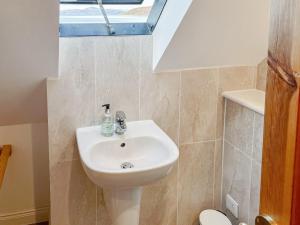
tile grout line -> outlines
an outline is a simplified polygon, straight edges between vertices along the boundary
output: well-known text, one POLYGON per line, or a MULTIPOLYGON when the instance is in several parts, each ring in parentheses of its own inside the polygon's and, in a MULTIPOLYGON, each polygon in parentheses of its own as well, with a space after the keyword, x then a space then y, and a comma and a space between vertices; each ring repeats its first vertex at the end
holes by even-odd
POLYGON ((180 141, 180 137, 181 123, 181 106, 182 90, 182 72, 180 72, 179 75, 179 92, 178 107, 179 107, 178 112, 178 126, 177 141, 179 146, 181 145, 180 141))
POLYGON ((215 200, 216 196, 216 186, 215 188, 216 182, 216 164, 217 146, 217 141, 216 141, 218 134, 217 136, 218 130, 218 112, 219 88, 219 79, 220 73, 219 69, 217 69, 216 84, 216 101, 215 108, 216 116, 215 133, 215 144, 214 153, 213 170, 213 204, 213 208, 216 208, 215 200))
POLYGON ((190 145, 197 144, 208 143, 217 141, 214 139, 206 139, 208 140, 196 141, 192 142, 188 142, 180 144, 180 146, 185 145, 190 145))
POLYGON ((250 170, 250 183, 248 199, 249 199, 248 212, 247 211, 248 215, 248 221, 247 221, 249 224, 250 220, 250 215, 251 193, 252 180, 253 166, 253 162, 254 146, 254 142, 255 126, 256 115, 254 112, 254 115, 252 125, 253 125, 252 132, 252 138, 251 142, 252 146, 251 161, 250 170))
POLYGON ((227 100, 225 99, 224 111, 223 116, 224 114, 223 123, 223 128, 222 149, 222 167, 221 184, 221 209, 223 209, 223 187, 224 183, 223 185, 224 173, 224 164, 225 142, 225 135, 226 121, 227 105, 227 100))
POLYGON ((250 182, 249 193, 248 197, 249 201, 248 210, 247 215, 248 213, 248 219, 247 217, 248 221, 247 221, 249 224, 250 220, 250 210, 251 206, 250 208, 251 200, 251 194, 252 178, 253 163, 253 159, 251 159, 250 172, 250 182))
POLYGON ((239 67, 247 67, 247 68, 251 67, 251 66, 244 64, 246 65, 231 65, 219 66, 215 66, 199 67, 190 67, 182 69, 170 69, 164 70, 164 72, 169 73, 182 72, 180 71, 184 72, 193 71, 202 70, 206 70, 223 69, 229 69, 239 67))
POLYGON ((256 65, 255 68, 254 79, 253 77, 254 82, 253 86, 256 90, 257 89, 257 85, 258 73, 258 65, 256 65))
POLYGON ((138 58, 139 62, 139 71, 138 75, 139 73, 138 84, 138 92, 139 104, 138 102, 139 106, 139 115, 138 117, 140 121, 141 119, 141 81, 142 77, 141 79, 142 69, 142 42, 141 44, 142 40, 140 38, 139 40, 139 60, 138 58))
POLYGON ((181 122, 181 106, 182 88, 182 72, 180 72, 179 75, 179 93, 178 108, 179 106, 178 113, 178 129, 177 140, 179 148, 179 158, 177 166, 177 179, 176 184, 177 188, 176 195, 176 224, 180 223, 179 222, 179 181, 180 163, 180 140, 181 122))
POLYGON ((254 149, 254 143, 255 139, 254 141, 255 131, 255 125, 256 117, 256 113, 254 113, 252 125, 253 126, 252 129, 252 136, 251 145, 252 149, 251 154, 251 159, 253 159, 254 149))
MULTIPOLYGON (((97 107, 97 98, 96 100, 97 95, 96 93, 97 87, 97 83, 96 68, 96 57, 97 53, 96 48, 96 40, 94 39, 93 38, 94 55, 94 86, 94 106, 95 104, 94 111, 93 121, 96 121, 97 107)), ((96 214, 96 225, 98 225, 98 194, 97 187, 95 184, 96 188, 96 208, 95 206, 96 214)), ((98 122, 93 122, 96 123, 98 122)))
POLYGON ((96 185, 96 225, 98 225, 98 189, 96 185))
POLYGON ((94 54, 94 58, 93 62, 94 66, 94 113, 93 118, 94 116, 92 124, 95 125, 97 124, 96 119, 97 106, 96 91, 97 86, 96 71, 96 53, 97 55, 96 47, 96 43, 94 39, 93 40, 94 54))
POLYGON ((213 165, 213 188, 212 186, 213 190, 212 203, 213 208, 216 208, 215 203, 215 193, 216 189, 215 191, 216 187, 215 189, 216 179, 216 151, 217 145, 215 140, 214 148, 214 152, 213 165))
POLYGON ((218 92, 220 92, 219 87, 220 89, 220 68, 218 68, 217 71, 217 75, 216 84, 217 88, 216 92, 217 90, 216 96, 217 94, 216 105, 216 114, 217 112, 216 117, 217 117, 216 124, 215 136, 215 140, 217 140, 218 134, 218 128, 217 130, 218 126, 218 106, 220 93, 218 92))
POLYGON ((234 150, 238 152, 248 159, 251 160, 253 159, 249 156, 249 155, 242 151, 237 147, 231 143, 231 142, 224 138, 224 142, 225 142, 230 145, 230 146, 234 148, 234 150))

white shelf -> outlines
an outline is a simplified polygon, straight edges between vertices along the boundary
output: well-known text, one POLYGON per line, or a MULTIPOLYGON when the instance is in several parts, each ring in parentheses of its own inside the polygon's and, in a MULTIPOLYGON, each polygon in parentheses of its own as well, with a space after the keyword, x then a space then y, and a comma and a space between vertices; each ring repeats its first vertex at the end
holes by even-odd
POLYGON ((265 92, 255 89, 249 89, 247 90, 246 90, 226 91, 222 93, 223 97, 246 107, 254 111, 263 115, 264 115, 265 101, 265 92))

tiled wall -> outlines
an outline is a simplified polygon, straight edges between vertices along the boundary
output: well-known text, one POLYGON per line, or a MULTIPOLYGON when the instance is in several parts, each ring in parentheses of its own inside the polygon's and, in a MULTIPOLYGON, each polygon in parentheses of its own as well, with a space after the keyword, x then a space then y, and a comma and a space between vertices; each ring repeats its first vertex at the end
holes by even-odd
POLYGON ((222 186, 223 204, 223 209, 232 221, 234 225, 244 221, 250 225, 255 225, 254 218, 258 215, 259 205, 260 182, 263 134, 263 116, 243 106, 226 99, 225 128, 224 138, 223 167, 223 182, 222 186), (232 216, 229 211, 226 210, 225 204, 226 194, 230 194, 235 199, 239 205, 239 218, 237 219, 232 216))
POLYGON ((129 120, 152 119, 180 146, 180 159, 172 174, 159 182, 145 187, 142 200, 140 225, 192 225, 197 224, 199 212, 204 209, 213 207, 221 208, 222 143, 223 131, 223 114, 224 102, 220 94, 226 90, 255 88, 256 67, 217 68, 168 72, 156 74, 152 74, 152 40, 150 36, 131 36, 129 37, 111 37, 67 38, 60 39, 60 80, 48 80, 48 106, 50 150, 51 202, 51 219, 52 225, 110 225, 102 194, 102 190, 90 182, 81 167, 75 137, 75 131, 77 127, 87 126, 100 119, 102 110, 99 106, 104 103, 111 103, 114 110, 121 109, 126 112, 129 120))
POLYGON ((268 69, 267 58, 258 64, 257 69, 257 74, 256 85, 256 89, 258 89, 264 91, 266 90, 266 86, 267 74, 268 69))

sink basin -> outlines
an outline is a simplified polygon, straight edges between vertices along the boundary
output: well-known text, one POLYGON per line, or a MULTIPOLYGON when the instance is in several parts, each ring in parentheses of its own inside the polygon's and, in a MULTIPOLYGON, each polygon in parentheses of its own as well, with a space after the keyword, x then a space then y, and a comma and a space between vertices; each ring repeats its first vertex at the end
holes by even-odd
POLYGON ((89 178, 96 184, 102 187, 116 187, 120 188, 124 187, 143 186, 153 182, 169 174, 174 164, 178 158, 179 152, 177 147, 173 141, 151 120, 145 121, 127 122, 128 131, 123 135, 119 136, 115 135, 111 137, 103 137, 100 133, 100 126, 81 128, 77 129, 76 133, 80 156, 84 168, 89 178))
POLYGON ((105 137, 100 134, 101 127, 99 126, 80 128, 76 129, 76 135, 80 157, 84 169, 88 177, 96 184, 104 188, 104 198, 109 212, 111 216, 113 225, 138 225, 139 217, 141 193, 142 193, 142 186, 152 183, 166 176, 170 173, 178 158, 179 154, 178 148, 174 142, 151 119, 144 121, 127 122, 127 130, 125 134, 121 136, 115 135, 111 137, 105 137))

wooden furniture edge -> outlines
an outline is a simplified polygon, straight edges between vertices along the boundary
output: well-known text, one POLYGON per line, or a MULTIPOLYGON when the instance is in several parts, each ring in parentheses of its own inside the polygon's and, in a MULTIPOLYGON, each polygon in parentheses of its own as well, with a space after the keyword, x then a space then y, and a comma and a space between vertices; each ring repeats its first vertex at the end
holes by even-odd
POLYGON ((8 160, 12 153, 12 146, 10 145, 3 145, 3 146, 0 150, 0 188, 1 188, 4 178, 6 169, 7 167, 8 160))

